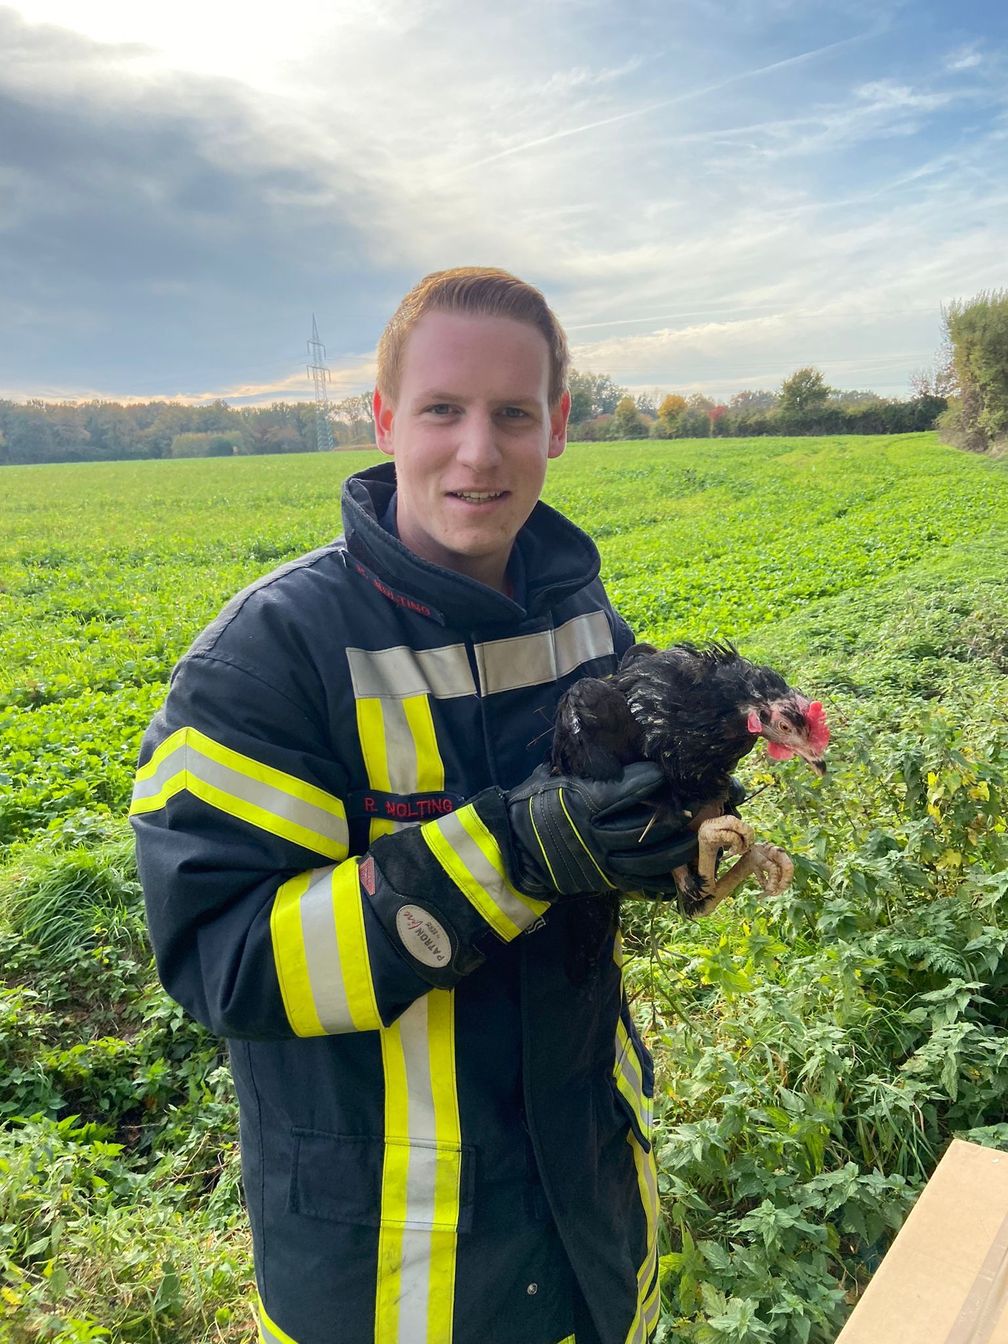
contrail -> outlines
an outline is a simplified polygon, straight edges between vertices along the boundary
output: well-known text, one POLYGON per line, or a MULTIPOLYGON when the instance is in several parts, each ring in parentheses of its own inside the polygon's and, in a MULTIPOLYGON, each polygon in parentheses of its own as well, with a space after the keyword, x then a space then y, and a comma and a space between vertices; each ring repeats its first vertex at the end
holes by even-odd
POLYGON ((863 40, 874 34, 866 32, 749 71, 734 75, 716 83, 606 118, 563 130, 516 145, 462 166, 455 172, 465 172, 558 140, 567 138, 709 95, 741 82, 808 61, 825 53, 843 48, 863 40))

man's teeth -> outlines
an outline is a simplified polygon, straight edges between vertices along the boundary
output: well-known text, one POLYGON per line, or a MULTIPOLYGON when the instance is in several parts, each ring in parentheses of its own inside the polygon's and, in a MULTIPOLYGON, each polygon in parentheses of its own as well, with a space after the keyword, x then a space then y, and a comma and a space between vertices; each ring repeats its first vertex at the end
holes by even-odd
POLYGON ((470 502, 484 502, 488 500, 499 498, 503 495, 504 491, 489 492, 455 491, 451 492, 454 496, 470 502))

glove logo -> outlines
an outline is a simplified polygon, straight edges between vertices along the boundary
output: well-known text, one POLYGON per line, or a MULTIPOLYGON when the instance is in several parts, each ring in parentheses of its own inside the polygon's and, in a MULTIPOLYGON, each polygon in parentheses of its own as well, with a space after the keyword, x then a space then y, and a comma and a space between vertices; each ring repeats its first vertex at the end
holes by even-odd
POLYGON ((445 929, 428 911, 417 905, 408 904, 401 907, 396 914, 396 928, 403 945, 412 957, 425 965, 439 969, 447 966, 451 958, 451 940, 445 929))

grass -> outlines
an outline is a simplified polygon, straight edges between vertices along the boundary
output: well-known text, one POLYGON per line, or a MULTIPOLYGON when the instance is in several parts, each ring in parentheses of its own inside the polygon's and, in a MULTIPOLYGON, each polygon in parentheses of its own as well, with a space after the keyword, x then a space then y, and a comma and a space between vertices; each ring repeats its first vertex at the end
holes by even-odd
MULTIPOLYGON (((1008 1147, 1003 1102, 1008 1076, 1008 575, 1008 466, 940 447, 932 434, 896 437, 574 445, 551 468, 546 497, 599 539, 608 589, 639 634, 655 641, 727 636, 827 701, 834 732, 831 776, 821 784, 794 764, 772 771, 760 752, 746 760, 745 779, 763 792, 746 810, 760 832, 786 845, 797 863, 793 889, 774 901, 743 893, 713 919, 685 926, 663 906, 625 904, 629 986, 658 1065, 657 1135, 664 1209, 662 1339, 704 1344, 829 1344, 951 1135, 1008 1147)), ((221 1046, 164 997, 152 972, 124 815, 139 736, 162 697, 170 666, 234 590, 338 533, 340 480, 376 454, 7 468, 0 518, 0 758, 0 1340, 82 1344, 239 1344, 250 1339, 250 1252, 238 1181, 235 1104, 221 1046)))

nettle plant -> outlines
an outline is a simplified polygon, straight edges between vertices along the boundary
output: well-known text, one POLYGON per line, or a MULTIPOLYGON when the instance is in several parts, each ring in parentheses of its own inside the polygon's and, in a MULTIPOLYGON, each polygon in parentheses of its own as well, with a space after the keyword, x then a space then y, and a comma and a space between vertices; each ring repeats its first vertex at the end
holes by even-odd
POLYGON ((761 833, 785 845, 797 862, 794 887, 771 901, 745 892, 718 918, 686 925, 664 906, 625 905, 624 934, 636 1010, 657 1058, 656 1143, 668 1238, 662 1262, 666 1339, 742 1343, 829 1344, 953 1133, 1008 1147, 1003 1099, 1008 1087, 1008 845, 1004 813, 1008 792, 1008 697, 1001 683, 963 696, 957 712, 933 705, 904 727, 885 704, 850 706, 843 715, 831 777, 819 785, 792 768, 772 773, 758 758, 750 765, 749 787, 773 784, 745 811, 761 833))

